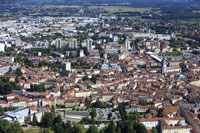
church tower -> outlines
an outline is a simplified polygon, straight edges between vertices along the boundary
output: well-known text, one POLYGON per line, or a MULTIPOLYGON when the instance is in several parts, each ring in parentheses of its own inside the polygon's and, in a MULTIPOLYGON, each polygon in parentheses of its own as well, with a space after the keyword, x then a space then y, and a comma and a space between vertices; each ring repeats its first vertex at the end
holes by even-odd
POLYGON ((161 62, 161 73, 164 74, 166 73, 167 67, 166 57, 164 56, 161 62))

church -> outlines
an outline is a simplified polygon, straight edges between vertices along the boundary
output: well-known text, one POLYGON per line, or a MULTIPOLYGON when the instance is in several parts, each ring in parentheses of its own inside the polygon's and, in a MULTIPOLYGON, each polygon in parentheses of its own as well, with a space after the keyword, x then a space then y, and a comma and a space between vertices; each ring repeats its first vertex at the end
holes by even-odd
POLYGON ((181 73, 181 69, 180 65, 173 66, 169 66, 166 64, 168 64, 165 56, 164 56, 161 62, 161 72, 162 74, 173 73, 181 73))

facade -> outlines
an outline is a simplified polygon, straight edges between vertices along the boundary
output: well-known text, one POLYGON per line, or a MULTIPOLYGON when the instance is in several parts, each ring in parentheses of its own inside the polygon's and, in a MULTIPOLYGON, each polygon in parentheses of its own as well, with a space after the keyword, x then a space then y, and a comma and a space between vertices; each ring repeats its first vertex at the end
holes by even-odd
POLYGON ((0 43, 0 52, 4 52, 5 50, 5 44, 4 43, 0 43))
POLYGON ((125 48, 129 50, 131 48, 130 44, 130 40, 128 39, 126 39, 125 44, 125 48))
POLYGON ((80 50, 80 57, 84 57, 85 56, 84 51, 85 50, 80 50))
POLYGON ((57 39, 56 42, 56 48, 62 48, 62 39, 57 39))
POLYGON ((92 41, 93 43, 92 39, 87 39, 86 42, 86 46, 89 52, 92 48, 92 41))
POLYGON ((70 48, 78 48, 78 42, 76 38, 73 38, 70 43, 70 48))
POLYGON ((65 62, 65 67, 66 71, 70 71, 71 69, 71 63, 69 62, 65 62))

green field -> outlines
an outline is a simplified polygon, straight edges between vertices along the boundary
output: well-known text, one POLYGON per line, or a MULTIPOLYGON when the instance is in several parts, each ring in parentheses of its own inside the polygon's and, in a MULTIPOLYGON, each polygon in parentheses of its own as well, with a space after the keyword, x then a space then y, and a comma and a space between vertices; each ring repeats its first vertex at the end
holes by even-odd
POLYGON ((199 24, 200 26, 200 20, 196 19, 193 19, 189 20, 181 20, 181 23, 184 24, 199 24))
POLYGON ((30 130, 25 130, 24 133, 39 133, 40 131, 40 129, 28 129, 30 130))
POLYGON ((69 5, 48 5, 44 7, 48 8, 80 8, 82 6, 69 5))
MULTIPOLYGON (((24 133, 38 133, 42 132, 42 129, 38 128, 36 129, 29 129, 24 131, 24 133)), ((54 133, 54 131, 48 129, 49 133, 54 133)))
POLYGON ((151 8, 135 8, 131 7, 117 6, 91 6, 87 8, 92 9, 103 9, 111 13, 120 12, 138 12, 151 11, 151 8))

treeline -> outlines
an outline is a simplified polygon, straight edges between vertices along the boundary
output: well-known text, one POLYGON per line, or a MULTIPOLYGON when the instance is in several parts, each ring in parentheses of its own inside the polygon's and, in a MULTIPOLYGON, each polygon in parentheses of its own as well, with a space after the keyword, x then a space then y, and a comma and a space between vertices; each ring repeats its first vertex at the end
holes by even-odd
POLYGON ((15 121, 11 123, 10 124, 8 120, 0 120, 0 133, 24 133, 24 132, 19 122, 15 121))
POLYGON ((15 107, 4 107, 4 108, 0 106, 0 116, 3 116, 4 114, 4 112, 11 111, 15 110, 17 108, 15 107))
POLYGON ((4 78, 0 78, 0 93, 1 95, 5 95, 10 93, 14 90, 20 90, 20 87, 14 82, 8 81, 8 79, 4 78))

